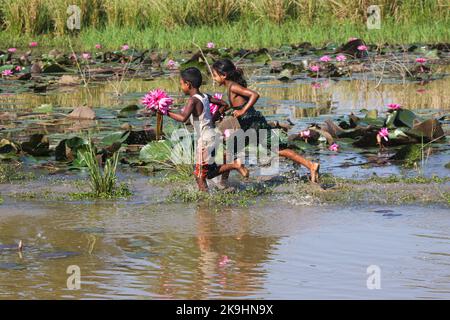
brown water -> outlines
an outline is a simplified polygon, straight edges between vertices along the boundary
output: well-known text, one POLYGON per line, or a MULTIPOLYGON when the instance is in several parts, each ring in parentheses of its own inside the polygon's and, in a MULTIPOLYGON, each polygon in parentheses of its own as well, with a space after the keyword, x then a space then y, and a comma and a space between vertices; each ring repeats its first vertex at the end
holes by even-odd
POLYGON ((102 204, 6 203, 0 207, 0 243, 8 246, 23 239, 25 247, 21 255, 14 249, 0 249, 0 298, 161 298, 165 299, 180 298, 196 299, 217 298, 280 298, 291 299, 314 298, 376 298, 450 298, 450 222, 447 209, 418 207, 314 207, 289 204, 286 199, 258 204, 247 209, 224 209, 219 214, 199 205, 132 203, 116 203, 102 204), (368 290, 366 283, 368 276, 366 270, 372 264, 381 268, 381 290, 368 290), (67 290, 67 270, 69 265, 78 265, 81 271, 81 289, 67 290))
MULTIPOLYGON (((23 201, 7 197, 0 207, 0 298, 165 298, 287 298, 375 298, 450 298, 450 223, 448 207, 378 206, 337 207, 308 205, 308 198, 302 203, 294 203, 283 197, 262 200, 247 208, 225 208, 219 212, 198 204, 167 204, 161 190, 146 184, 147 178, 133 178, 133 188, 138 194, 130 201, 59 203, 45 200, 23 201), (372 264, 381 268, 381 290, 368 290, 366 283, 368 276, 366 270, 372 264), (67 268, 72 264, 81 268, 81 290, 67 289, 67 268), (20 239, 26 244, 21 254, 15 249, 20 239)), ((314 90, 308 82, 300 81, 281 83, 266 73, 253 73, 252 84, 262 95, 257 107, 269 118, 282 120, 291 119, 295 124, 293 131, 301 129, 310 123, 365 108, 384 111, 386 103, 399 103, 424 115, 444 115, 450 108, 449 77, 426 84, 368 81, 363 78, 326 83, 324 88, 314 90)), ((117 130, 123 122, 111 119, 111 113, 130 103, 136 103, 149 88, 162 87, 179 96, 177 76, 172 76, 153 81, 133 80, 122 83, 109 83, 88 88, 66 88, 47 94, 0 94, 1 111, 27 110, 45 103, 51 103, 62 111, 85 103, 93 106, 105 118, 80 126, 57 126, 46 120, 17 121, 7 136, 17 136, 45 130, 54 144, 61 136, 57 132, 76 133, 92 126, 98 130, 117 130)), ((417 173, 393 165, 376 168, 336 167, 344 161, 364 162, 364 155, 350 152, 320 156, 323 171, 342 176, 361 176, 417 173)), ((450 159, 448 148, 427 160, 423 173, 448 176, 449 170, 443 167, 450 159)), ((44 179, 23 188, 39 188, 48 182, 44 179)), ((2 185, 1 194, 21 186, 2 185)), ((132 124, 138 127, 145 124, 147 120, 138 119, 132 124)), ((224 90, 207 86, 204 90, 211 92, 224 90)))

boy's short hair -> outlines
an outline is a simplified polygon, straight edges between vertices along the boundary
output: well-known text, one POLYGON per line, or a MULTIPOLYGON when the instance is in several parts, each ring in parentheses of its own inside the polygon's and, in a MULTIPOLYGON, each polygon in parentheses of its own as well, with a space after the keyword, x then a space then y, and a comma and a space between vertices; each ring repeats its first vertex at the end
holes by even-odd
POLYGON ((193 87, 198 89, 201 86, 202 82, 202 75, 199 69, 194 67, 190 67, 183 70, 180 74, 182 79, 187 82, 191 83, 193 87))

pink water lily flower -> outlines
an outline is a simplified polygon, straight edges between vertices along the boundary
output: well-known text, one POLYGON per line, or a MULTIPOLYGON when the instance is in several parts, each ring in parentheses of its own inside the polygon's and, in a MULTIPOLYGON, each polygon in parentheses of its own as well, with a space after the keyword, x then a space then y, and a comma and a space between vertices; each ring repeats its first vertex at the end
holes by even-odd
POLYGON ((230 129, 226 129, 224 132, 224 134, 225 138, 229 138, 231 136, 232 132, 230 129))
POLYGON ((320 60, 322 62, 329 62, 331 61, 331 57, 327 55, 325 55, 321 57, 320 60))
POLYGON ((16 71, 20 72, 22 69, 22 67, 20 66, 16 66, 15 69, 16 71))
POLYGON ((361 45, 356 48, 360 51, 367 51, 368 49, 368 47, 364 45, 361 45))
POLYGON ((167 63, 167 65, 170 69, 175 68, 176 64, 176 62, 174 60, 170 59, 169 59, 167 63))
POLYGON ((343 62, 347 60, 345 59, 347 59, 345 55, 338 55, 336 58, 336 60, 339 62, 343 62))
POLYGON ((389 132, 387 128, 381 128, 379 132, 378 133, 380 137, 385 139, 385 141, 388 141, 389 132))
POLYGON ((207 44, 207 48, 211 49, 215 47, 215 44, 212 42, 208 42, 207 44))
POLYGON ((92 57, 91 56, 89 53, 83 53, 82 56, 83 59, 88 60, 92 57))
POLYGON ((101 49, 102 47, 102 45, 100 44, 96 44, 95 47, 97 49, 101 49))
MULTIPOLYGON (((213 115, 218 111, 219 107, 220 106, 212 103, 210 103, 210 106, 209 104, 211 114, 213 115)), ((222 99, 223 95, 219 93, 215 93, 213 96, 213 98, 218 99, 222 99)))
POLYGON ((219 266, 222 267, 224 267, 230 262, 232 261, 228 258, 229 257, 225 255, 223 256, 222 257, 219 262, 219 266))
POLYGON ((17 51, 17 49, 15 48, 10 48, 9 47, 8 52, 13 53, 17 51))
POLYGON ((319 72, 320 68, 321 67, 317 65, 313 65, 308 68, 313 72, 319 72))
POLYGON ((170 107, 173 103, 173 99, 170 97, 168 95, 164 90, 159 89, 155 89, 146 94, 142 99, 141 102, 145 105, 147 109, 155 111, 159 111, 164 114, 166 115, 169 111, 170 107))
POLYGON ((389 109, 393 110, 397 110, 401 108, 401 105, 399 104, 393 103, 391 103, 387 105, 389 109))
POLYGON ((124 44, 123 46, 122 44, 121 50, 124 51, 128 50, 129 48, 130 47, 126 44, 124 44))
POLYGON ((304 130, 300 132, 300 136, 303 138, 309 138, 310 136, 310 132, 311 134, 310 130, 306 129, 308 130, 304 130))
POLYGON ((29 45, 31 47, 37 47, 38 43, 34 41, 32 42, 30 42, 29 45))
POLYGON ((420 64, 423 64, 427 62, 427 59, 425 58, 420 57, 415 60, 415 61, 420 64))
POLYGON ((10 70, 8 69, 3 71, 2 72, 2 76, 9 76, 13 74, 14 73, 10 70))
POLYGON ((312 88, 316 89, 320 89, 322 86, 323 85, 319 82, 315 82, 311 83, 312 88))
POLYGON ((336 152, 338 151, 340 146, 338 144, 334 143, 333 144, 329 146, 329 150, 332 151, 336 152))

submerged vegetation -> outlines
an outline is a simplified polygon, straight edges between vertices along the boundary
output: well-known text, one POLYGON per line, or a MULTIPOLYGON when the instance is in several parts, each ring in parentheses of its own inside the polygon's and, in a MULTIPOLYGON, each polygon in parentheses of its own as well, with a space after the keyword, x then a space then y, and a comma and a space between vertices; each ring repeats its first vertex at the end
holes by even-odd
POLYGON ((129 0, 82 0, 71 1, 63 0, 37 1, 15 0, 0 0, 0 19, 2 23, 1 42, 15 47, 25 47, 32 41, 37 41, 40 45, 50 47, 68 48, 68 37, 72 37, 74 48, 80 50, 92 50, 96 44, 101 44, 104 49, 116 49, 125 44, 135 48, 193 49, 192 40, 205 44, 211 40, 223 47, 234 47, 238 46, 250 48, 271 47, 308 41, 316 45, 320 45, 330 41, 342 42, 351 37, 362 37, 370 43, 382 43, 389 42, 402 43, 425 42, 432 43, 449 41, 450 37, 448 26, 449 22, 448 2, 444 0, 421 0, 399 1, 379 0, 375 1, 327 0, 250 0, 153 0, 149 1, 129 0), (368 30, 365 24, 368 5, 380 5, 383 25, 380 30, 368 30), (66 27, 68 5, 78 5, 81 10, 81 29, 75 36, 66 27))

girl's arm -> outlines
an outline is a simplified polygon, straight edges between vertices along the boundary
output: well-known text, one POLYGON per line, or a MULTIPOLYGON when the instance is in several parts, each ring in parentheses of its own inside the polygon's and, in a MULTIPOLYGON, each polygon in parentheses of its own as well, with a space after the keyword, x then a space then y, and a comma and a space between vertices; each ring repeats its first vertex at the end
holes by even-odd
POLYGON ((188 101, 185 107, 183 108, 181 113, 177 113, 170 111, 168 111, 167 115, 171 118, 179 122, 186 122, 192 113, 194 109, 195 103, 194 99, 191 97, 188 101))
POLYGON ((259 94, 256 92, 252 90, 239 85, 234 84, 230 87, 230 91, 238 95, 249 98, 248 99, 248 100, 244 107, 240 110, 237 110, 233 112, 234 117, 239 117, 243 115, 256 103, 259 98, 259 94))

